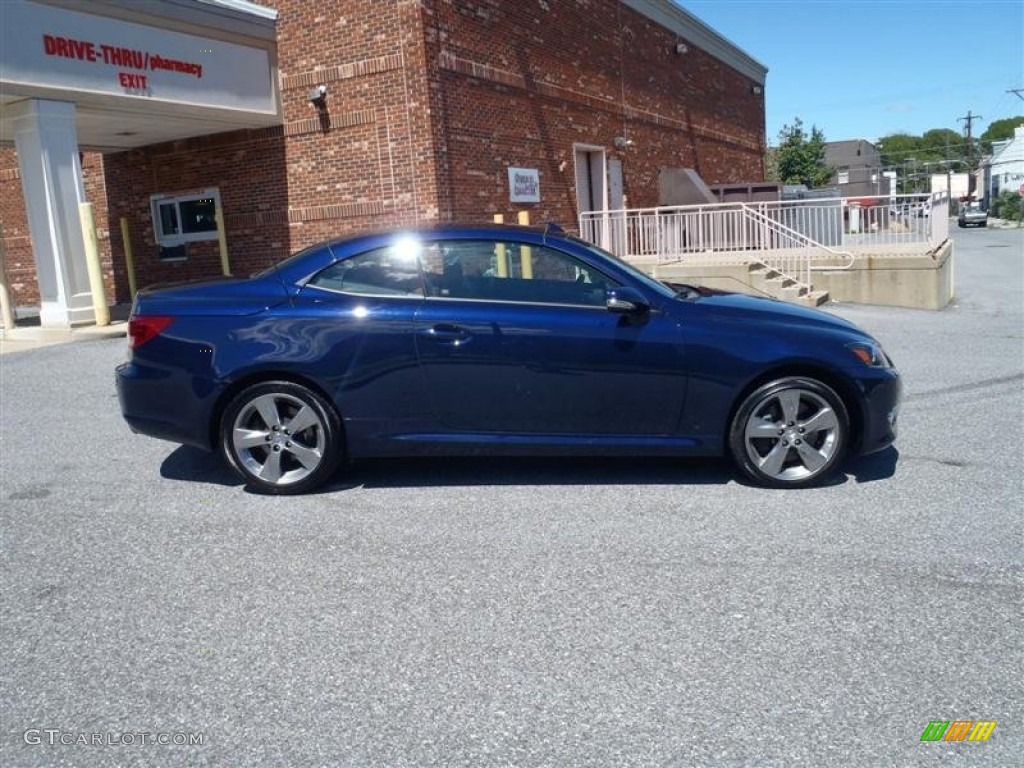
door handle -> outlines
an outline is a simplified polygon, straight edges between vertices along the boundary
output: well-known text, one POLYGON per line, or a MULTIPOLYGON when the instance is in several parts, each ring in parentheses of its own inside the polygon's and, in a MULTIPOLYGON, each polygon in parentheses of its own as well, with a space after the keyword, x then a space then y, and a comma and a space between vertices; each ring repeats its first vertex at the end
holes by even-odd
POLYGON ((437 343, 455 346, 460 346, 471 341, 472 335, 463 328, 459 326, 451 324, 437 324, 423 331, 422 335, 428 339, 437 343))

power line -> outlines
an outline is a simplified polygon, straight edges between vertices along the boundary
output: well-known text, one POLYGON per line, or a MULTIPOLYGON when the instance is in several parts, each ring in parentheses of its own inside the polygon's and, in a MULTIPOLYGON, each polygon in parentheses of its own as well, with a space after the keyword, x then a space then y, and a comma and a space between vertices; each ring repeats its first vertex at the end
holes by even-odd
MULTIPOLYGON (((883 156, 894 159, 898 157, 911 156, 915 156, 926 157, 931 156, 940 157, 946 154, 945 145, 933 145, 895 151, 889 151, 882 148, 878 149, 883 156)), ((960 148, 963 153, 963 158, 956 158, 957 162, 966 159, 966 150, 960 148)), ((956 157, 956 151, 954 150, 954 157, 956 157)))

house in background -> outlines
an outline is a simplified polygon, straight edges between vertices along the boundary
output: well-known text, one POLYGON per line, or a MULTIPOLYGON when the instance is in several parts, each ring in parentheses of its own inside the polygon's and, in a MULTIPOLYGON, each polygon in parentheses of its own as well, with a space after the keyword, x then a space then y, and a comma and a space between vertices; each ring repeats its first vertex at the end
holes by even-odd
POLYGON ((830 184, 839 189, 841 197, 887 196, 895 192, 895 173, 883 173, 881 153, 875 145, 864 139, 843 140, 825 143, 825 163, 836 170, 830 184))
POLYGON ((1024 125, 1020 125, 1015 128, 1014 138, 1005 141, 993 142, 993 153, 983 168, 984 176, 984 204, 987 209, 995 198, 1004 190, 1019 192, 1024 185, 1024 125))
POLYGON ((934 173, 930 175, 930 192, 934 194, 939 193, 948 193, 950 201, 959 201, 969 197, 970 179, 970 174, 963 172, 955 173, 934 173))

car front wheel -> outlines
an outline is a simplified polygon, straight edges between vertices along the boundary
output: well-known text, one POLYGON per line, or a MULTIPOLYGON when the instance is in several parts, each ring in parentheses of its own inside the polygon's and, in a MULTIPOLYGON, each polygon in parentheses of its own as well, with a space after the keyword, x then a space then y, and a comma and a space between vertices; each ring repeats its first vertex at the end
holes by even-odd
POLYGON ((840 397, 829 387, 816 379, 804 377, 787 377, 764 384, 748 395, 737 410, 730 429, 730 450, 739 469, 756 484, 779 488, 802 487, 817 484, 835 469, 844 455, 849 434, 849 421, 846 409, 840 397))
POLYGON ((313 489, 325 482, 337 467, 341 455, 339 419, 332 406, 316 393, 302 385, 285 381, 270 381, 250 386, 233 399, 224 412, 221 422, 220 447, 222 453, 235 472, 254 490, 270 494, 299 494, 313 489))

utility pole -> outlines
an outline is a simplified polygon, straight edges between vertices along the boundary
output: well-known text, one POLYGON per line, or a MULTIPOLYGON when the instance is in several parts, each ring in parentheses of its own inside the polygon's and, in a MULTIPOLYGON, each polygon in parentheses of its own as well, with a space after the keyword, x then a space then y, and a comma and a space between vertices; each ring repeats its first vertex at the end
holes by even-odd
POLYGON ((1017 89, 1008 89, 1005 93, 1013 93, 1023 100, 1024 100, 1024 88, 1019 88, 1017 89))
POLYGON ((966 136, 968 167, 968 197, 973 198, 976 184, 974 174, 972 127, 973 121, 981 119, 981 115, 973 115, 970 109, 965 117, 957 118, 957 122, 966 122, 966 127, 965 132, 966 136))
POLYGON ((947 183, 946 189, 947 195, 947 205, 952 213, 954 209, 952 202, 951 187, 951 166, 949 148, 949 143, 948 138, 945 142, 945 159, 947 183))

